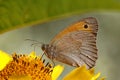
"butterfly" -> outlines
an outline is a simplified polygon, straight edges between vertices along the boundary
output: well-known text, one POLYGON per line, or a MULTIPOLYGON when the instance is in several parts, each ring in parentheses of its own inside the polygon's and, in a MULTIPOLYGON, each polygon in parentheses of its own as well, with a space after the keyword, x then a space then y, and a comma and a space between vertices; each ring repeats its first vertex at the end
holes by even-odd
POLYGON ((49 58, 53 60, 56 60, 69 65, 77 67, 81 66, 86 65, 88 69, 89 69, 95 66, 96 61, 98 57, 97 52, 96 40, 98 29, 98 23, 96 19, 97 18, 91 17, 87 17, 89 18, 84 18, 73 24, 69 26, 62 31, 58 34, 51 40, 49 44, 42 44, 41 48, 44 52, 45 55, 49 58))

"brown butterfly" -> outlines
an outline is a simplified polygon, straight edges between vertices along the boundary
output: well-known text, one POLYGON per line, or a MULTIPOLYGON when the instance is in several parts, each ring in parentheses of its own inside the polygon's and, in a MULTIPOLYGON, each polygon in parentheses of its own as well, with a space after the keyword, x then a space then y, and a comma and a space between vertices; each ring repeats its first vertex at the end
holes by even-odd
POLYGON ((78 67, 81 66, 86 65, 88 69, 89 69, 95 66, 95 63, 98 57, 97 54, 96 39, 98 28, 98 24, 96 19, 92 17, 87 17, 89 18, 85 18, 75 23, 70 26, 69 26, 66 28, 53 38, 49 44, 43 44, 42 47, 41 47, 44 52, 49 59, 50 57, 50 59, 59 61, 69 65, 78 67))

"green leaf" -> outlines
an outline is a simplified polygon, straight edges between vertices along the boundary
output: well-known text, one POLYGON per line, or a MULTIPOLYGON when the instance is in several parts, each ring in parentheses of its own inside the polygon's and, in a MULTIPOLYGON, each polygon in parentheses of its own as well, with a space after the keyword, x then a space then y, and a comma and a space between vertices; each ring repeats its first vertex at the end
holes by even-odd
POLYGON ((0 33, 2 33, 9 30, 14 29, 21 27, 35 24, 44 22, 54 18, 60 17, 67 16, 75 14, 87 13, 89 11, 94 11, 109 10, 113 10, 120 11, 120 1, 116 0, 84 0, 0 0, 0 33))

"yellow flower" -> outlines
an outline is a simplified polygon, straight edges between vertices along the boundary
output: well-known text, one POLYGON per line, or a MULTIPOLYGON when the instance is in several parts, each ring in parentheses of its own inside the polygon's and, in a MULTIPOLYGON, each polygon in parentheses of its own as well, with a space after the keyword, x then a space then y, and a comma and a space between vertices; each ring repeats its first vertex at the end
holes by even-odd
MULTIPOLYGON (((43 63, 45 62, 45 60, 41 60, 41 58, 36 56, 35 53, 36 52, 31 52, 29 56, 27 55, 22 55, 14 54, 11 56, 6 53, 2 51, 0 51, 0 80, 6 80, 4 79, 11 80, 57 80, 57 79, 60 75, 64 69, 64 67, 60 65, 58 65, 53 68, 52 68, 51 64, 47 63, 48 64, 43 63)), ((96 74, 94 74, 94 70, 93 68, 89 70, 87 70, 85 66, 80 67, 76 68, 75 69, 65 76, 62 80, 97 80, 97 79, 100 75, 100 73, 96 74)), ((105 80, 103 77, 101 80, 105 80)))
POLYGON ((0 68, 0 80, 19 80, 17 79, 22 80, 52 80, 51 76, 52 68, 52 67, 48 62, 45 66, 44 64, 45 60, 42 61, 40 57, 36 57, 34 52, 32 52, 29 56, 25 55, 18 55, 14 53, 12 56, 8 56, 8 54, 2 51, 0 51, 0 66, 3 66, 1 67, 0 68))

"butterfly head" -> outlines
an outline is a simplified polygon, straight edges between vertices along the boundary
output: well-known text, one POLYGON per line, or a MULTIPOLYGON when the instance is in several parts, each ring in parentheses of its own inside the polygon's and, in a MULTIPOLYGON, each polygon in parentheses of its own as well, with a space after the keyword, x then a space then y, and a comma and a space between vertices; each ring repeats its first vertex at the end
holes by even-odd
POLYGON ((41 48, 44 52, 45 55, 51 59, 55 58, 54 57, 54 53, 53 52, 54 50, 52 45, 46 44, 42 44, 41 48))

